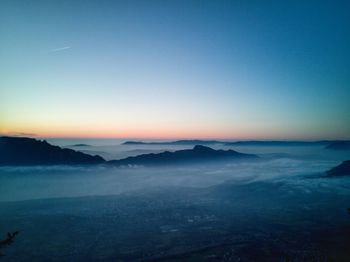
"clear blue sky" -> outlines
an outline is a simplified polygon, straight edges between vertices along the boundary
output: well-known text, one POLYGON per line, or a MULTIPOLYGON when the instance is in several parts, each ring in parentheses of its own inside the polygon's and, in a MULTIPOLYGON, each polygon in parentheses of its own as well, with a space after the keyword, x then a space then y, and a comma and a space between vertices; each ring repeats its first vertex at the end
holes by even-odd
POLYGON ((5 134, 30 133, 40 136, 91 137, 188 138, 277 139, 350 139, 350 1, 153 1, 9 1, 1 0, 0 8, 0 133, 5 134))

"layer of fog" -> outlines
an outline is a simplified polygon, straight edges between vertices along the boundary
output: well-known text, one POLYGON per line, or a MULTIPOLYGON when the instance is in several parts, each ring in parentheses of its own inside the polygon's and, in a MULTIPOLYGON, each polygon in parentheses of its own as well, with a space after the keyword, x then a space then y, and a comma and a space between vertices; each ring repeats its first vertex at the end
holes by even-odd
POLYGON ((328 151, 318 147, 301 148, 301 147, 284 148, 256 147, 242 147, 236 151, 251 153, 259 153, 261 157, 259 161, 238 162, 234 161, 213 165, 202 165, 167 167, 139 167, 117 168, 102 166, 91 167, 73 166, 46 166, 24 167, 0 167, 0 201, 11 201, 46 198, 69 197, 96 195, 112 195, 155 188, 182 187, 205 188, 228 182, 241 184, 259 181, 285 181, 298 187, 305 186, 305 190, 317 187, 331 186, 342 187, 342 182, 338 179, 323 179, 324 172, 349 157, 349 153, 328 151))
MULTIPOLYGON (((296 158, 295 157, 312 159, 336 160, 349 158, 349 152, 345 151, 334 151, 325 149, 324 146, 226 146, 217 144, 215 145, 210 145, 210 148, 227 150, 232 149, 242 153, 258 154, 263 157, 278 156, 284 156, 296 158)), ((194 145, 132 145, 114 144, 110 145, 100 144, 89 144, 85 146, 81 146, 63 145, 63 147, 69 148, 93 155, 99 155, 103 157, 107 160, 122 159, 131 156, 136 156, 141 154, 156 153, 167 151, 174 151, 186 149, 192 149, 194 145)))

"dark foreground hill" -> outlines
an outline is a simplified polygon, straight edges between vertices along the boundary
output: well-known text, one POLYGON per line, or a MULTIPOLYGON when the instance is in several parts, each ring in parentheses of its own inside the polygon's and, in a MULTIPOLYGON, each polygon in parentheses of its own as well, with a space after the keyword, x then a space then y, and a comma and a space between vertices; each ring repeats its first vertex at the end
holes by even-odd
POLYGON ((30 138, 18 137, 0 137, 0 165, 46 165, 69 164, 98 164, 106 162, 101 156, 93 156, 70 149, 63 149, 57 146, 54 146, 48 143, 44 140, 42 141, 30 138))
POLYGON ((339 165, 327 171, 327 174, 330 176, 344 176, 349 175, 350 177, 350 160, 345 160, 347 161, 344 161, 339 165))
POLYGON ((173 152, 166 151, 161 153, 155 154, 154 153, 148 154, 143 154, 138 156, 125 158, 125 159, 108 161, 108 163, 118 166, 129 165, 143 165, 147 166, 160 165, 166 165, 184 163, 206 162, 218 160, 235 159, 250 159, 259 158, 255 155, 251 154, 245 154, 237 152, 233 150, 215 150, 209 147, 199 145, 195 145, 193 149, 181 150, 173 152))

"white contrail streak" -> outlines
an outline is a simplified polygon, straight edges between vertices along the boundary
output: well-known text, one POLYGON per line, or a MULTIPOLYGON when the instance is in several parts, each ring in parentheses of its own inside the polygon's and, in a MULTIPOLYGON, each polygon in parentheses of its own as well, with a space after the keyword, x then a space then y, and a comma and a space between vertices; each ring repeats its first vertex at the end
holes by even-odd
POLYGON ((69 49, 72 47, 70 46, 64 46, 66 47, 62 47, 50 50, 50 52, 57 52, 69 49))

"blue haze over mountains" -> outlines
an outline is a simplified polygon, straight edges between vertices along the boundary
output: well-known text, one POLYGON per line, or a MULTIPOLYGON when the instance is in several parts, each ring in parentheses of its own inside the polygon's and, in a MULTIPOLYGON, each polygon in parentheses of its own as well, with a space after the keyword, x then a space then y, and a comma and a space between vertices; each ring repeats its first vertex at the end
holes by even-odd
MULTIPOLYGON (((350 150, 326 149, 334 142, 325 142, 310 144, 259 144, 231 144, 216 143, 204 146, 164 144, 122 144, 126 141, 64 140, 49 140, 49 143, 95 155, 97 151, 106 161, 153 153, 152 158, 163 152, 192 152, 204 150, 211 152, 235 152, 257 156, 253 159, 222 159, 218 161, 200 161, 193 164, 178 163, 174 165, 106 165, 105 161, 88 165, 84 164, 61 164, 0 166, 0 225, 7 230, 21 230, 14 243, 4 249, 5 261, 49 261, 54 254, 56 260, 114 261, 118 259, 126 261, 171 261, 191 258, 196 261, 215 257, 219 261, 239 258, 243 261, 279 261, 286 258, 301 259, 301 252, 304 258, 311 261, 317 257, 345 262, 348 255, 350 217, 348 213, 350 192, 350 175, 334 176, 326 172, 350 158, 350 150)), ((73 151, 80 156, 96 159, 73 151)))

